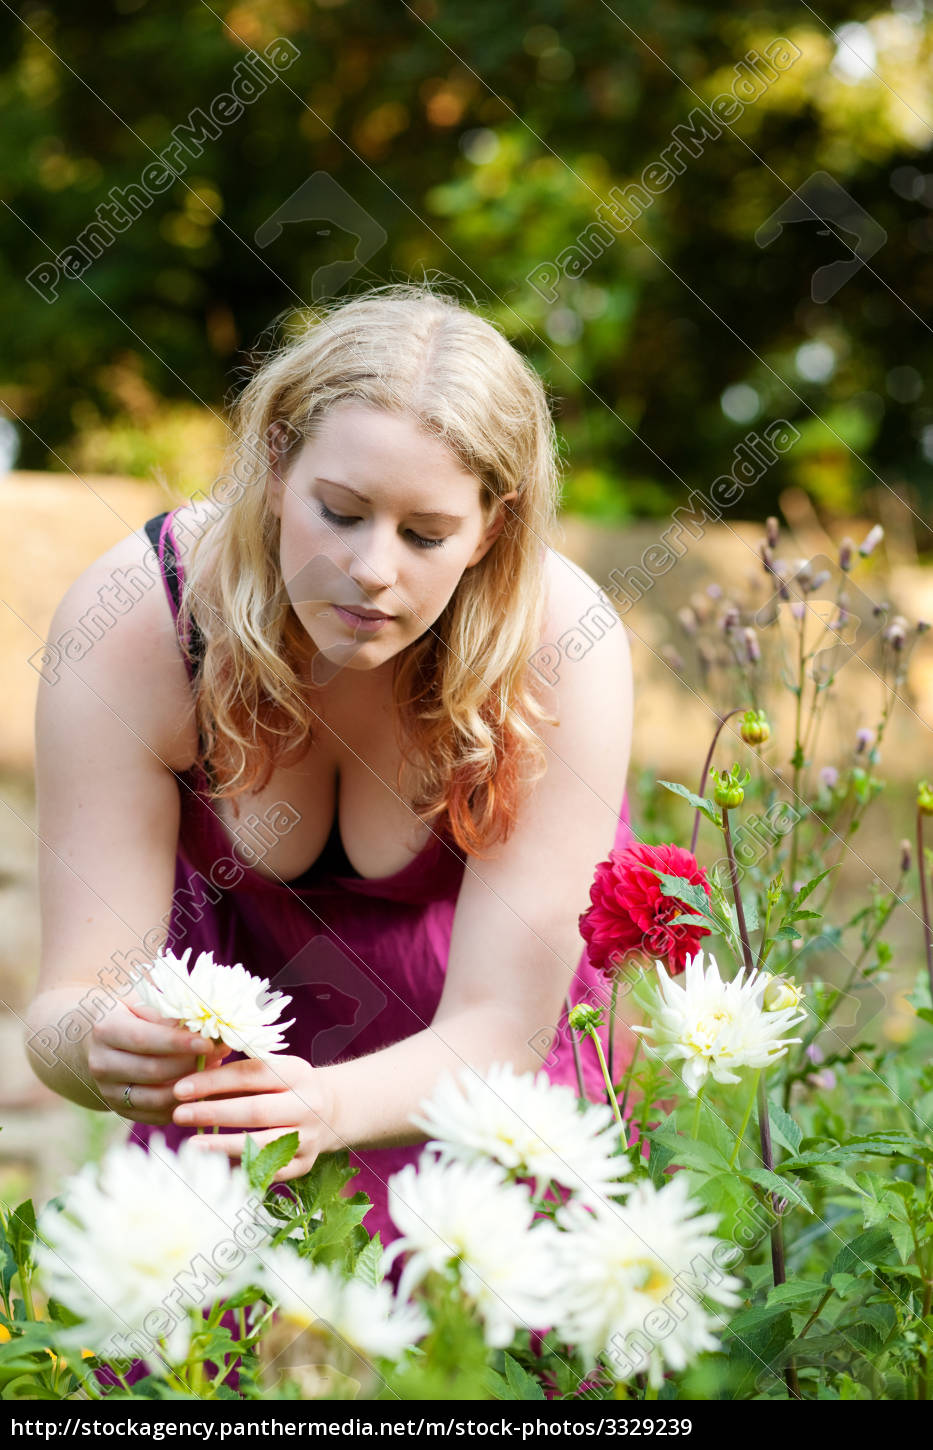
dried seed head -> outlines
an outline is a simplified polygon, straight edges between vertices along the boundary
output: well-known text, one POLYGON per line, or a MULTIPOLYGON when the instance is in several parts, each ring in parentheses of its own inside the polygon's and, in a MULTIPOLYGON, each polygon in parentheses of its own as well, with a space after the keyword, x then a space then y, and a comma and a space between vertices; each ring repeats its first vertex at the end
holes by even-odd
POLYGON ((900 843, 900 870, 902 874, 906 874, 910 870, 912 862, 912 846, 910 840, 905 838, 900 843))
POLYGON ((761 657, 761 651, 756 632, 752 627, 746 627, 743 632, 743 637, 746 649, 747 658, 750 663, 754 664, 760 661, 761 657))
POLYGON ((861 754, 869 747, 874 744, 875 738, 875 733, 871 728, 863 727, 856 732, 855 749, 855 754, 861 754))
POLYGON ((855 547, 854 543, 851 538, 845 537, 840 545, 839 558, 839 566, 844 572, 848 572, 852 565, 854 555, 855 547))
POLYGON ((769 516, 766 520, 765 526, 767 543, 772 550, 777 547, 779 536, 779 522, 777 518, 773 516, 769 516))

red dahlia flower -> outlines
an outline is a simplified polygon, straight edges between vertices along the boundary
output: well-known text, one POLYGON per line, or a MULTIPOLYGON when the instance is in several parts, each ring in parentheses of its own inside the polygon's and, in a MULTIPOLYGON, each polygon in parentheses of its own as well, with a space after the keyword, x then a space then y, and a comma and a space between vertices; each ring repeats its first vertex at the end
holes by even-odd
POLYGON ((675 898, 662 895, 658 876, 649 867, 657 868, 666 875, 677 876, 702 886, 708 897, 710 890, 706 875, 691 852, 673 845, 636 845, 610 852, 609 859, 599 864, 590 891, 591 907, 579 917, 579 929, 586 943, 589 960, 610 978, 625 958, 637 954, 664 960, 671 975, 683 971, 687 960, 698 952, 701 938, 710 933, 706 927, 684 923, 672 924, 672 919, 691 909, 675 898))

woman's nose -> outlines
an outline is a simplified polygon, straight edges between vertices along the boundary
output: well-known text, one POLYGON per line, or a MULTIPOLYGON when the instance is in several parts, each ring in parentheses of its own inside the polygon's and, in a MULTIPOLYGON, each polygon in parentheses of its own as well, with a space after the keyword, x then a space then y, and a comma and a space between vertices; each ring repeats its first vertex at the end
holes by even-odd
POLYGON ((347 568, 348 575, 359 589, 369 596, 393 588, 397 580, 397 565, 395 561, 395 549, 397 541, 376 530, 356 531, 356 536, 351 544, 347 568))

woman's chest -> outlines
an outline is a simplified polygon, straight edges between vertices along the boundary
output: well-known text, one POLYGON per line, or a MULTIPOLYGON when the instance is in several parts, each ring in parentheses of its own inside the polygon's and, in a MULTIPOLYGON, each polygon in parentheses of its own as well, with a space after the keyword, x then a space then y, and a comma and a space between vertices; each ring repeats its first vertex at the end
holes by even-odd
POLYGON ((276 767, 264 789, 211 803, 221 829, 229 840, 232 856, 270 879, 288 882, 302 876, 319 859, 335 823, 350 865, 364 877, 378 879, 397 873, 425 848, 431 832, 411 810, 406 784, 410 778, 396 734, 392 701, 371 694, 356 701, 322 704, 312 725, 312 740, 305 755, 294 765, 276 767), (276 823, 275 828, 257 826, 256 821, 276 823))

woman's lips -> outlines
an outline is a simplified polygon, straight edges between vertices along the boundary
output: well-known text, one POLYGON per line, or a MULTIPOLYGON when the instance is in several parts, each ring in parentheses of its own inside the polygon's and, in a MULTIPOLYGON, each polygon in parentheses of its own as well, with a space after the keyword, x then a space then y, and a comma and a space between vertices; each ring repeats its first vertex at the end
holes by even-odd
POLYGON ((372 633, 377 631, 392 620, 390 616, 381 616, 374 618, 363 616, 335 604, 333 607, 338 616, 352 629, 372 633))

